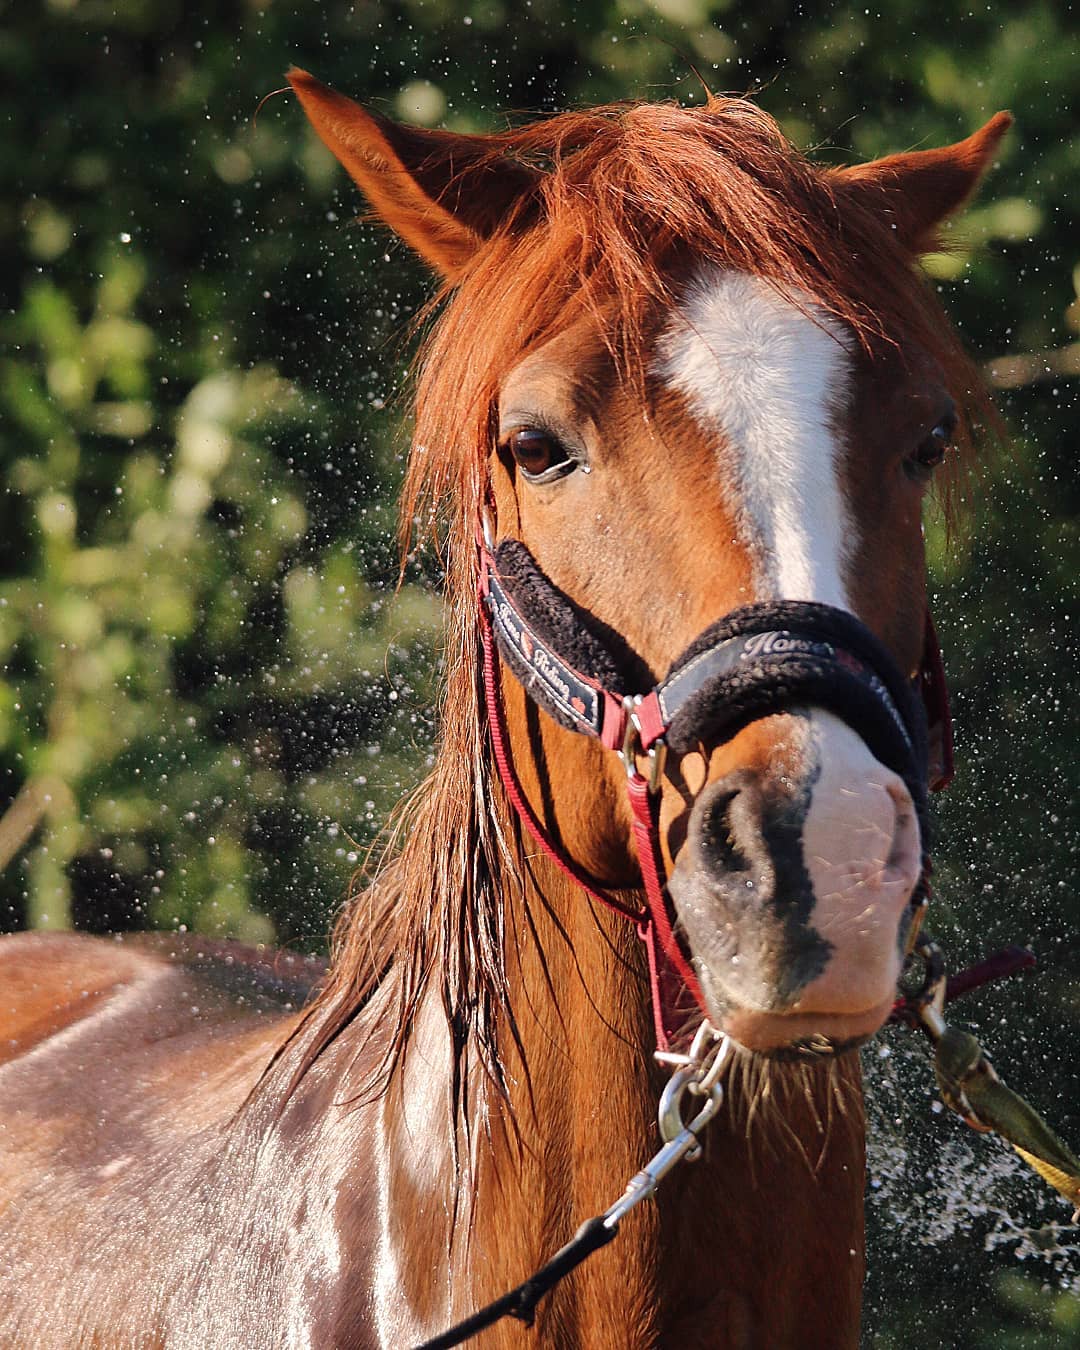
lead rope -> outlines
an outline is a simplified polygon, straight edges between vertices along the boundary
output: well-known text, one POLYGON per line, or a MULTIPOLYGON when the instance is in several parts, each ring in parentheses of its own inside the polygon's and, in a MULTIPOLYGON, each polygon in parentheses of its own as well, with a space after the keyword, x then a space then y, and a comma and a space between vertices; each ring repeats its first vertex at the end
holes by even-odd
POLYGON ((661 1051, 657 1057, 676 1067, 661 1096, 658 1119, 663 1145, 647 1164, 630 1179, 621 1197, 600 1215, 585 1221, 572 1239, 526 1281, 445 1332, 420 1344, 415 1350, 451 1350, 506 1316, 513 1317, 531 1328, 539 1300, 588 1257, 617 1237, 621 1220, 638 1205, 653 1195, 666 1176, 683 1161, 695 1161, 701 1154, 700 1134, 718 1111, 724 1099, 723 1075, 733 1052, 733 1043, 703 1021, 688 1053, 683 1056, 661 1051), (688 1121, 683 1120, 683 1101, 688 1094, 702 1103, 688 1121))
MULTIPOLYGON (((921 989, 899 1002, 892 1018, 925 1031, 934 1046, 934 1071, 942 1102, 976 1132, 995 1132, 1010 1144, 1020 1157, 1074 1206, 1073 1223, 1080 1217, 1080 1161, 1024 1098, 1004 1085, 982 1046, 968 1030, 947 1024, 942 1011, 957 985, 946 979, 944 958, 939 946, 923 935, 915 942, 915 954, 924 964, 925 974, 921 989)), ((983 964, 989 971, 978 983, 1034 964, 1034 956, 1024 948, 1013 948, 983 964)), ((971 972, 964 972, 962 993, 975 986, 971 972)))

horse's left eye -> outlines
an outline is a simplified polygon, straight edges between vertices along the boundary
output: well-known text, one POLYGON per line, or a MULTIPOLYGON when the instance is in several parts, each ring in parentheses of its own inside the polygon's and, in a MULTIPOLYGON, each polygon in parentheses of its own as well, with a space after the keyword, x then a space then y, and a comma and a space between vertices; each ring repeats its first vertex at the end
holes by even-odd
POLYGON ((575 461, 555 436, 539 428, 523 428, 513 432, 508 439, 507 444, 515 462, 529 481, 550 482, 575 468, 575 461))
POLYGON ((955 418, 951 414, 941 420, 921 442, 904 463, 910 477, 921 480, 926 478, 944 461, 955 432, 955 418))

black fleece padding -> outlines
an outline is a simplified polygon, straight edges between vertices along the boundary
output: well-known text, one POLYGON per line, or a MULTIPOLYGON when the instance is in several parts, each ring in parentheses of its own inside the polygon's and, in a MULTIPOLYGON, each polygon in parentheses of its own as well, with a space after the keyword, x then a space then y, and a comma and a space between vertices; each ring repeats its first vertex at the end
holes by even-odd
POLYGON ((772 631, 788 630, 802 637, 813 637, 847 650, 867 664, 881 678, 909 727, 916 726, 923 715, 909 683, 885 647, 863 622, 848 612, 818 602, 781 600, 748 605, 731 611, 705 629, 673 663, 666 678, 670 679, 698 655, 732 637, 772 631))
POLYGON ((700 743, 727 739, 752 721, 797 706, 820 707, 834 713, 861 735, 876 758, 904 779, 927 837, 926 797, 927 733, 925 708, 887 650, 860 620, 844 611, 811 602, 781 601, 748 606, 731 612, 702 633, 672 665, 669 680, 693 660, 726 640, 766 632, 787 632, 824 643, 847 652, 870 669, 887 690, 908 732, 909 746, 881 698, 862 677, 837 660, 805 653, 765 654, 707 682, 686 700, 672 719, 665 739, 674 754, 686 753, 700 743))
MULTIPOLYGON (((880 681, 889 694, 911 740, 908 744, 881 696, 862 675, 836 657, 796 649, 739 659, 737 667, 711 677, 675 710, 665 739, 674 754, 684 754, 700 744, 727 740, 752 721, 795 707, 821 707, 834 713, 861 735, 876 758, 901 776, 910 791, 926 837, 926 792, 927 734, 925 708, 883 645, 858 618, 844 611, 813 602, 779 601, 745 606, 722 617, 697 637, 672 665, 665 684, 696 659, 726 641, 759 634, 784 633, 849 653, 880 681)), ((504 591, 535 634, 564 663, 613 694, 645 691, 640 664, 621 638, 570 599, 546 577, 523 542, 506 539, 494 551, 495 566, 504 591)), ((552 701, 536 673, 511 644, 500 641, 502 655, 528 693, 563 727, 583 729, 552 701)))
POLYGON ((619 691, 626 685, 627 675, 605 641, 592 630, 597 621, 556 587, 540 569, 528 548, 519 540, 504 540, 494 551, 496 570, 505 590, 537 636, 575 670, 613 692, 619 691))

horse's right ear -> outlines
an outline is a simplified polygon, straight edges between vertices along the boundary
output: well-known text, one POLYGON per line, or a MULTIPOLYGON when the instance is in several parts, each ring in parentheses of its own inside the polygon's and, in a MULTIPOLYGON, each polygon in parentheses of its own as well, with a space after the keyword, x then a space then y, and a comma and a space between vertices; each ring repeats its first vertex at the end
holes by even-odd
POLYGON ((397 124, 324 86, 305 71, 293 67, 287 77, 317 134, 362 190, 376 215, 435 269, 453 281, 519 198, 534 187, 538 174, 494 152, 488 138, 397 124))

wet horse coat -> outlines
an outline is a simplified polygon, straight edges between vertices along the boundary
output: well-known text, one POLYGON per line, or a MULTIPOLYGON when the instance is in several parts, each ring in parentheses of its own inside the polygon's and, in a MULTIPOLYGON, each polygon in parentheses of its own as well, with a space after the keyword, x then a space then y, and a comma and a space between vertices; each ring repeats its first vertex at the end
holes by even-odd
MULTIPOLYGON (((442 743, 434 772, 400 820, 397 852, 342 916, 331 970, 209 944, 23 935, 0 946, 0 1346, 400 1346, 432 1334, 520 1280, 615 1194, 655 1147, 656 1070, 645 974, 633 928, 592 906, 552 864, 523 842, 495 779, 478 690, 476 523, 487 500, 501 538, 522 540, 548 578, 648 682, 717 617, 752 599, 822 600, 858 615, 908 674, 921 660, 925 586, 919 509, 934 468, 981 410, 976 379, 912 264, 977 183, 1009 121, 1001 115, 960 145, 832 172, 808 165, 750 103, 716 98, 696 111, 651 104, 569 115, 501 136, 473 138, 393 126, 296 72, 292 81, 314 125, 388 225, 444 275, 446 305, 423 353, 405 520, 433 501, 443 508, 450 620, 442 743)), ((535 1332, 503 1324, 484 1343, 608 1346, 855 1346, 862 1272, 863 1125, 855 1057, 830 1053, 877 1030, 891 1003, 922 846, 906 787, 840 718, 810 706, 757 719, 730 738, 669 758, 661 791, 662 837, 673 908, 713 1019, 746 1046, 701 1164, 685 1171, 542 1307, 535 1332), (823 1058, 791 1062, 808 1042, 823 1058)), ((615 756, 558 726, 506 675, 501 693, 524 790, 565 853, 598 880, 631 893, 640 883, 615 756)))

